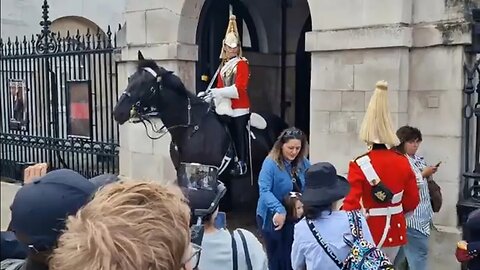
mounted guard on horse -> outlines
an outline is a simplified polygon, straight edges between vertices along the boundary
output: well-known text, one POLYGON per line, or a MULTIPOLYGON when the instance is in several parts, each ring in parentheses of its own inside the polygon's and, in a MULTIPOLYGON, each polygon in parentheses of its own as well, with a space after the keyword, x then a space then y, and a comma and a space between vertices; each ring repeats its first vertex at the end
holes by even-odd
POLYGON ((208 101, 213 98, 216 113, 224 119, 228 124, 229 131, 233 139, 237 158, 236 162, 232 171, 232 175, 244 175, 247 171, 247 158, 249 151, 247 145, 249 141, 250 100, 247 92, 250 75, 248 60, 242 56, 241 44, 235 16, 231 14, 225 37, 223 41, 222 50, 220 55, 221 63, 205 92, 198 93, 200 97, 204 97, 208 101), (216 88, 210 88, 215 80, 217 80, 216 88))
POLYGON ((234 16, 231 16, 222 53, 222 61, 215 77, 217 81, 216 88, 210 89, 214 82, 212 81, 206 91, 199 94, 202 98, 195 95, 187 89, 179 77, 162 67, 152 60, 145 59, 139 50, 137 70, 129 77, 128 85, 115 106, 113 113, 115 120, 121 125, 134 117, 145 126, 147 135, 152 139, 158 139, 168 133, 171 135, 170 156, 180 178, 184 173, 185 165, 196 163, 217 168, 219 179, 225 183, 228 191, 223 201, 227 202, 234 198, 248 202, 242 198, 255 195, 254 176, 259 172, 262 163, 279 135, 288 126, 283 119, 271 113, 254 114, 250 112, 250 103, 247 92, 249 76, 248 61, 241 56, 239 37, 234 16), (247 172, 247 161, 250 166, 251 192, 245 192, 247 187, 238 189, 230 188, 233 179, 247 172), (158 129, 150 119, 155 117, 161 119, 163 126, 158 129), (147 124, 151 125, 153 132, 160 135, 150 136, 147 124), (231 196, 230 192, 240 192, 231 196))

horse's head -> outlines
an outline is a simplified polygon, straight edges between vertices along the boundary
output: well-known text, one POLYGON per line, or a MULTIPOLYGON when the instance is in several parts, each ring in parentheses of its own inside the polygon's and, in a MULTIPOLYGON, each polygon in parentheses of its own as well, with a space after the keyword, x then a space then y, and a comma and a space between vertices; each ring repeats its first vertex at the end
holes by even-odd
POLYGON ((113 111, 114 118, 120 125, 130 119, 130 112, 133 106, 135 105, 140 108, 152 107, 158 96, 160 91, 162 78, 172 73, 172 72, 160 67, 152 60, 145 60, 141 52, 139 50, 138 55, 139 63, 136 72, 131 75, 126 89, 120 97, 113 111))

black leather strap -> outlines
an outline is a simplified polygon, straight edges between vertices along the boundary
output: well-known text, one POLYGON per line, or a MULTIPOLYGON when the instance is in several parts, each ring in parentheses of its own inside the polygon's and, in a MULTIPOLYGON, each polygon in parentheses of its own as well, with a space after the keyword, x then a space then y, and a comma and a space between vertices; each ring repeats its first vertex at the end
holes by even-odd
POLYGON ((330 248, 323 240, 319 233, 316 229, 314 225, 313 221, 306 219, 306 221, 310 230, 319 244, 324 250, 326 253, 339 268, 340 269, 342 269, 344 265, 337 257, 330 248))
POLYGON ((238 234, 239 234, 242 241, 244 251, 246 260, 247 268, 249 270, 253 270, 253 268, 250 256, 248 247, 247 242, 243 233, 241 230, 237 230, 238 234))
POLYGON ((234 235, 234 232, 236 231, 234 231, 229 234, 231 234, 232 250, 232 256, 233 266, 233 270, 238 270, 238 254, 236 242, 234 235))

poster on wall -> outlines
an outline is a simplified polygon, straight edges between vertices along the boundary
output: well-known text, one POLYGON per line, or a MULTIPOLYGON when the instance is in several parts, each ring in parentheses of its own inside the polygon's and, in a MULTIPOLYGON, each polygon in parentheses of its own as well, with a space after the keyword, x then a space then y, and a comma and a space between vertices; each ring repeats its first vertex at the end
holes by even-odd
POLYGON ((28 131, 28 125, 29 121, 28 116, 28 109, 27 89, 26 84, 24 80, 14 79, 9 79, 10 106, 10 111, 9 130, 28 131))
POLYGON ((90 81, 86 80, 87 81, 68 81, 67 84, 67 133, 69 137, 74 137, 90 139, 92 138, 92 119, 91 94, 90 81))

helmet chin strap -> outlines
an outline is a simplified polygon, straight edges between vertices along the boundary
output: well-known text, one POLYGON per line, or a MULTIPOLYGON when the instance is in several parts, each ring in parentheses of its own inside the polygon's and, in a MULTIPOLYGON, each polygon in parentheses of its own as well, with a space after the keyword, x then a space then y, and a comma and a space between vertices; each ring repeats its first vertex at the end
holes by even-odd
POLYGON ((155 78, 159 77, 158 76, 158 75, 152 68, 148 67, 143 67, 143 71, 144 70, 148 72, 155 78))

